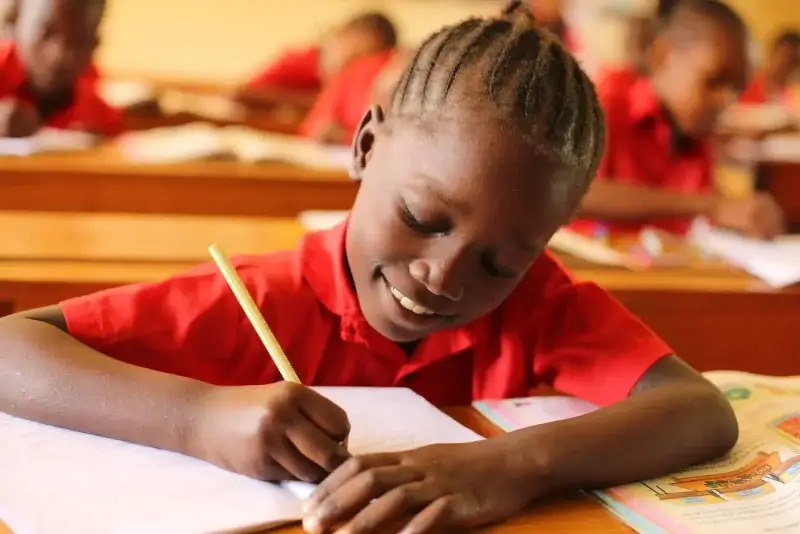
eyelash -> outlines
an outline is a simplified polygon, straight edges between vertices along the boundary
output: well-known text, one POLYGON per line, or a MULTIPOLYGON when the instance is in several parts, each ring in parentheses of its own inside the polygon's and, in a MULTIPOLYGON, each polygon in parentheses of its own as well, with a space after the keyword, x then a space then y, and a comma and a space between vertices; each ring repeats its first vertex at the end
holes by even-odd
MULTIPOLYGON (((424 224, 417 219, 404 202, 401 207, 401 211, 403 219, 407 226, 416 232, 428 236, 446 233, 440 229, 430 227, 424 224)), ((486 256, 482 256, 482 266, 487 272, 491 276, 499 278, 515 278, 516 274, 498 267, 494 264, 486 256)))
POLYGON ((401 207, 402 217, 407 226, 416 232, 425 235, 434 235, 443 233, 440 229, 436 229, 426 225, 419 221, 410 210, 407 205, 403 202, 401 207))

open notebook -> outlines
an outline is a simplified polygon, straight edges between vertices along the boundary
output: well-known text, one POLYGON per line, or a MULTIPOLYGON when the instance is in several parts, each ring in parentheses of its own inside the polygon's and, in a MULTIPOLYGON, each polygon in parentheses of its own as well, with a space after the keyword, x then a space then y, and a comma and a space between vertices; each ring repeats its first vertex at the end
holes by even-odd
POLYGON ((86 150, 98 144, 100 137, 84 132, 47 128, 43 128, 33 136, 18 138, 0 138, 0 156, 28 156, 39 153, 48 152, 62 152, 86 150))
MULTIPOLYGON (((239 476, 194 459, 177 454, 38 424, 0 413, 0 518, 17 534, 45 534, 71 532, 86 534, 190 534, 256 531, 301 519, 302 501, 314 487, 301 483, 274 485, 239 476)), ((347 411, 351 422, 350 450, 355 454, 396 451, 437 443, 453 443, 474 441, 481 438, 441 412, 410 390, 399 388, 316 388, 347 411)))
POLYGON ((744 270, 773 287, 786 287, 800 282, 800 239, 794 236, 788 236, 769 241, 764 241, 743 237, 731 232, 710 227, 706 221, 699 219, 694 224, 690 234, 690 239, 705 252, 722 258, 727 262, 744 270))
POLYGON ((350 158, 350 150, 343 147, 324 146, 301 137, 261 132, 250 128, 237 126, 217 127, 207 123, 195 122, 183 126, 167 127, 125 134, 119 140, 119 147, 127 158, 140 163, 173 163, 217 159, 228 159, 251 163, 270 162, 282 162, 319 169, 347 170, 350 158))

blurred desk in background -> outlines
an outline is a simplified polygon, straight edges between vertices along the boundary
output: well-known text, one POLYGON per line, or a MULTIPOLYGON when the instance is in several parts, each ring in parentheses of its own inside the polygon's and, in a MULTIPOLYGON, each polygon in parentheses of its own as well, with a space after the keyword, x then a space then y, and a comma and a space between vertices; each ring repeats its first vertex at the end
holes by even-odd
MULTIPOLYGON (((0 234, 5 236, 0 245, 0 301, 12 302, 16 311, 51 304, 64 299, 128 283, 160 280, 208 260, 207 246, 217 241, 228 254, 253 254, 293 248, 306 230, 294 219, 268 218, 42 213, 0 213, 0 234)), ((641 272, 582 264, 564 259, 577 278, 594 282, 612 293, 673 347, 678 354, 700 370, 731 369, 774 375, 800 374, 800 337, 797 333, 797 319, 800 315, 800 286, 776 291, 743 272, 719 266, 660 268, 641 272)))
POLYGON ((113 145, 104 146, 82 152, 39 154, 29 157, 0 157, 0 210, 178 214, 268 216, 295 216, 303 210, 345 210, 351 208, 359 185, 340 170, 307 168, 283 163, 246 163, 231 161, 205 161, 169 164, 139 164, 125 159, 113 145))
POLYGON ((785 212, 789 233, 800 233, 800 153, 797 160, 791 162, 787 161, 763 162, 758 164, 756 172, 756 189, 770 192, 785 212))

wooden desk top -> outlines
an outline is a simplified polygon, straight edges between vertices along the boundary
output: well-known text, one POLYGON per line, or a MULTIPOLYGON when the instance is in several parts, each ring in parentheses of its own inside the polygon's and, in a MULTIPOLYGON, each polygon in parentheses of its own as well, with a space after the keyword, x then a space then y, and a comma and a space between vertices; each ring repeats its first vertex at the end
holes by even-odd
POLYGON ((0 197, 0 210, 178 214, 293 217, 305 210, 345 210, 351 208, 358 189, 358 183, 349 179, 344 171, 332 169, 316 169, 275 162, 252 164, 230 161, 210 161, 175 164, 136 164, 124 158, 113 145, 105 145, 85 152, 41 154, 26 158, 0 157, 0 183, 3 193, 0 197))
MULTIPOLYGON (((294 248, 306 230, 296 219, 277 217, 238 217, 175 215, 158 215, 0 211, 0 275, 32 278, 34 272, 52 279, 66 275, 98 281, 120 281, 120 276, 137 275, 132 281, 168 276, 200 262, 209 261, 207 246, 217 242, 230 254, 259 254, 294 248)), ((586 264, 566 257, 564 262, 578 278, 590 280, 612 291, 677 291, 774 293, 800 291, 800 287, 775 291, 742 271, 722 266, 660 268, 639 272, 586 264)))
MULTIPOLYGON (((558 499, 554 499, 537 504, 530 510, 502 524, 474 531, 495 534, 515 533, 586 534, 630 534, 632 530, 617 520, 599 504, 577 493, 558 499)), ((486 437, 497 436, 502 432, 470 407, 461 407, 446 410, 447 413, 466 426, 486 437)), ((299 526, 292 526, 266 532, 285 534, 295 533, 300 534, 304 531, 299 526)), ((0 522, 0 534, 12 534, 8 528, 0 522)))
POLYGON ((6 173, 41 174, 46 173, 120 175, 124 176, 157 175, 161 177, 180 177, 207 178, 233 177, 257 180, 273 180, 290 179, 304 181, 328 181, 337 182, 347 179, 345 170, 308 168, 276 162, 269 162, 254 164, 232 161, 200 161, 174 164, 140 163, 127 159, 112 142, 85 151, 44 153, 26 157, 0 156, 4 177, 6 173))

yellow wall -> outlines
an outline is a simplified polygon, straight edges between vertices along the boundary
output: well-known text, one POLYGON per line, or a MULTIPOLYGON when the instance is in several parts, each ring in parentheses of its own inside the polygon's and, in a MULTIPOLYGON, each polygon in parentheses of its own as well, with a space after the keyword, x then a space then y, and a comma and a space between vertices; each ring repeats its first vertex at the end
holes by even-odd
POLYGON ((107 72, 131 73, 180 78, 210 78, 225 81, 234 81, 246 75, 268 57, 285 46, 311 41, 329 26, 345 18, 349 12, 366 8, 380 8, 392 17, 401 29, 401 39, 407 43, 416 43, 432 30, 467 15, 488 13, 496 10, 500 3, 486 0, 279 0, 109 0, 103 31, 103 42, 98 58, 101 65, 107 72))
POLYGON ((769 43, 774 34, 782 29, 792 27, 800 29, 800 0, 727 0, 728 4, 735 8, 750 26, 755 37, 762 43, 769 43))
MULTIPOLYGON (((495 12, 505 2, 498 0, 108 0, 109 9, 104 24, 103 41, 98 60, 107 73, 137 74, 158 77, 208 79, 233 82, 245 76, 265 60, 285 46, 311 41, 325 29, 358 9, 381 8, 394 19, 400 28, 402 41, 413 45, 434 29, 469 15, 495 12)), ((762 41, 778 29, 790 25, 800 26, 800 0, 728 0, 751 25, 755 36, 762 41)), ((590 13, 585 18, 592 27, 584 28, 586 21, 579 25, 592 33, 585 40, 590 50, 602 58, 619 57, 622 44, 620 23, 610 20, 601 21, 590 13)), ((569 0, 590 7, 606 0, 569 0)), ((631 4, 651 4, 654 0, 626 0, 631 4)))

